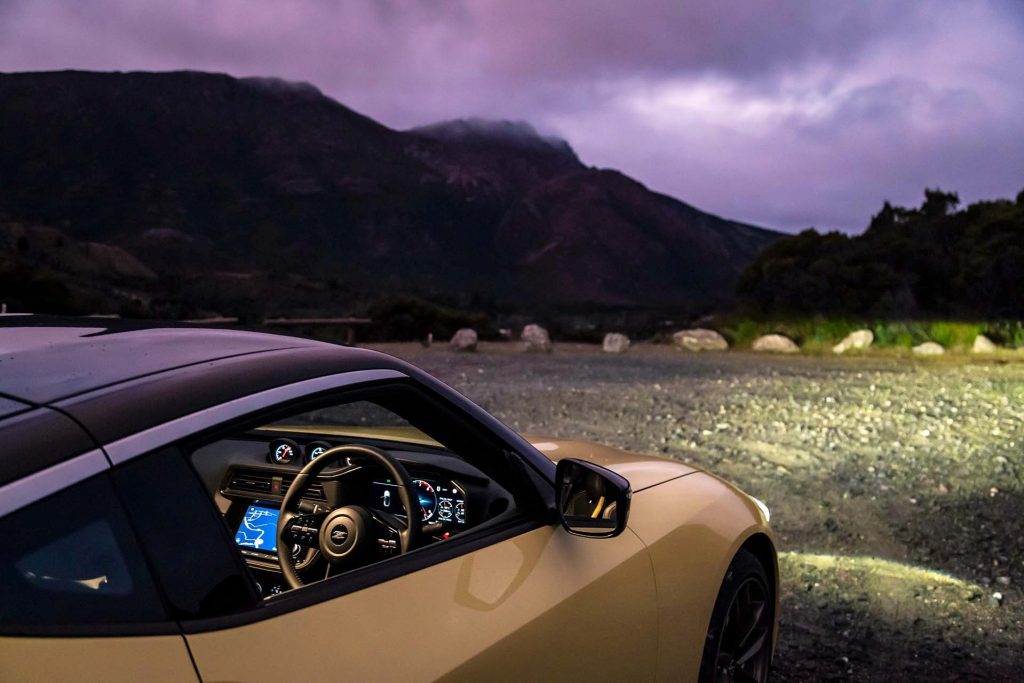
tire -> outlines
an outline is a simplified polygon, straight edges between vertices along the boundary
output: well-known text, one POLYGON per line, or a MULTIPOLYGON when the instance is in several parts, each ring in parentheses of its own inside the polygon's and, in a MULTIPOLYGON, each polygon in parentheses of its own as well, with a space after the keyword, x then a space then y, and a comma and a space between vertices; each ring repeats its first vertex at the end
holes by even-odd
POLYGON ((774 600, 764 567, 754 555, 741 549, 734 558, 727 571, 714 606, 707 636, 698 679, 700 683, 726 683, 730 682, 763 683, 767 681, 772 655, 772 637, 774 621, 774 600))

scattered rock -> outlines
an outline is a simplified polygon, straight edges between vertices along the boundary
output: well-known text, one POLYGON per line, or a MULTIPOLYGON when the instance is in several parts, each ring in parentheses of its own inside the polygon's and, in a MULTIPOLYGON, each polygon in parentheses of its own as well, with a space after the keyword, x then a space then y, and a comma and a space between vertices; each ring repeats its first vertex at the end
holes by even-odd
POLYGON ((790 338, 777 334, 770 334, 759 337, 755 339, 752 345, 752 350, 756 352, 779 353, 799 353, 799 348, 790 338))
POLYGON ((916 355, 931 356, 944 354, 945 350, 942 346, 937 343, 929 341, 913 347, 912 352, 916 355))
POLYGON ((834 354, 842 354, 849 350, 862 350, 870 347, 874 339, 874 335, 872 331, 867 329, 861 329, 853 332, 848 335, 838 344, 833 347, 834 354))
POLYGON ((990 605, 997 607, 1001 606, 1003 602, 1004 598, 1003 594, 997 591, 992 594, 989 601, 990 605))
POLYGON ((679 331, 673 334, 673 344, 682 349, 690 351, 723 351, 728 350, 729 346, 725 338, 719 333, 713 330, 700 328, 679 331))
POLYGON ((461 328, 452 337, 449 344, 453 350, 458 351, 472 352, 477 350, 478 338, 476 331, 470 328, 461 328))
POLYGON ((1011 578, 1008 576, 999 576, 996 580, 998 584, 1005 586, 1009 586, 1011 582, 1011 578))
POLYGON ((524 350, 528 352, 541 352, 548 353, 552 351, 552 345, 548 331, 544 328, 535 324, 528 324, 524 328, 521 334, 521 339, 524 343, 524 350))
POLYGON ((972 353, 992 353, 996 351, 998 347, 987 337, 984 335, 979 334, 975 338, 972 349, 972 353))
POLYGON ((604 352, 617 354, 624 353, 630 346, 630 340, 626 335, 618 333, 609 333, 604 336, 602 347, 604 352))

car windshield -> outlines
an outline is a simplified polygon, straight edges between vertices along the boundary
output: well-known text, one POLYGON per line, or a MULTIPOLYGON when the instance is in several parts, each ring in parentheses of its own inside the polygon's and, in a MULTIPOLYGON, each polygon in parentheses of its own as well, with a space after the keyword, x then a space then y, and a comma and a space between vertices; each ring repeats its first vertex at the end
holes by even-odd
POLYGON ((440 445, 432 438, 393 412, 369 401, 352 402, 305 412, 266 425, 260 428, 266 430, 357 436, 409 442, 427 445, 440 445))

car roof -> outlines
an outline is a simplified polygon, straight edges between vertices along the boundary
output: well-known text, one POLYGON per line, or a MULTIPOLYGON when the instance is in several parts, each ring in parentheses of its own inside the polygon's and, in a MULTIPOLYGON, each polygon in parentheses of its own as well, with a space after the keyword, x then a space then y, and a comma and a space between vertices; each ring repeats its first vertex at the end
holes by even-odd
POLYGON ((131 322, 98 318, 60 318, 41 316, 0 316, 0 442, 0 486, 118 439, 240 397, 311 378, 366 369, 395 369, 414 377, 422 374, 411 366, 383 353, 276 334, 159 323, 131 322))
POLYGON ((274 334, 224 329, 199 328, 181 325, 153 324, 98 318, 57 318, 45 316, 0 316, 0 393, 4 398, 36 405, 45 405, 74 396, 148 375, 220 359, 284 349, 334 346, 325 343, 274 334))

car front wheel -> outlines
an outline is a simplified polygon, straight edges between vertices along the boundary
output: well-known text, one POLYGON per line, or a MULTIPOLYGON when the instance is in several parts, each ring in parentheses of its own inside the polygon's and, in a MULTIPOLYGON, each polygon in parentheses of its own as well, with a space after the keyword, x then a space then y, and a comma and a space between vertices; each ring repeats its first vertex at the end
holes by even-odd
POLYGON ((765 683, 771 662, 774 602, 771 596, 767 576, 763 566, 753 554, 741 549, 728 568, 714 607, 702 659, 699 677, 700 683, 719 683, 734 682, 765 683))

